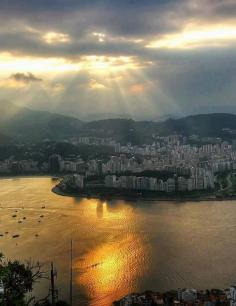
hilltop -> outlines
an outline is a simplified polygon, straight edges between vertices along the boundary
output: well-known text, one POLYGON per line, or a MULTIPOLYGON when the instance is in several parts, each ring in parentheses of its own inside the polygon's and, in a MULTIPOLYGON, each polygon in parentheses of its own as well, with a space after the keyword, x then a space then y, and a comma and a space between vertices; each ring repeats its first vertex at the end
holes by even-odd
POLYGON ((0 132, 7 136, 23 140, 30 141, 34 141, 41 140, 47 138, 54 140, 59 140, 68 137, 76 133, 80 130, 82 124, 80 120, 73 118, 61 115, 48 112, 31 110, 27 108, 16 106, 15 104, 7 102, 8 103, 0 103, 0 132))

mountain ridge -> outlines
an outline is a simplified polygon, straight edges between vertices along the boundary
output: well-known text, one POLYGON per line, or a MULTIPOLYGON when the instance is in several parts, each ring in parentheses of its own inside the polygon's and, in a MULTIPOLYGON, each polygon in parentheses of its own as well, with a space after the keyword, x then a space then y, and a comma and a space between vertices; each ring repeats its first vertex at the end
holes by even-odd
POLYGON ((73 131, 78 131, 83 123, 80 120, 75 118, 61 115, 44 111, 36 111, 23 107, 19 107, 12 103, 0 104, 0 132, 10 137, 21 139, 32 140, 32 139, 39 140, 46 138, 52 138, 59 139, 63 137, 70 137, 73 131), (61 133, 61 137, 56 131, 60 129, 61 133))
POLYGON ((117 118, 97 120, 88 122, 84 122, 76 118, 43 111, 36 111, 14 105, 14 104, 2 103, 0 106, 0 134, 4 135, 1 139, 9 137, 25 141, 40 141, 44 139, 48 139, 56 141, 61 141, 70 138, 82 136, 112 137, 118 141, 136 143, 141 143, 145 140, 151 139, 152 134, 167 135, 176 133, 188 136, 195 134, 204 137, 204 136, 215 137, 236 138, 236 115, 227 113, 215 113, 191 115, 176 119, 169 119, 162 121, 150 121, 146 120, 136 121, 132 119, 117 118))

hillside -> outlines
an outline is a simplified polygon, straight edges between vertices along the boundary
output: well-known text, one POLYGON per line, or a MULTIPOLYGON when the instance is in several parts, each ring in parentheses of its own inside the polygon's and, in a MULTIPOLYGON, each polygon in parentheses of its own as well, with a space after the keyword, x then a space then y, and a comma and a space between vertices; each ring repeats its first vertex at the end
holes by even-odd
POLYGON ((179 119, 169 119, 163 122, 141 121, 137 121, 122 119, 111 119, 91 122, 83 126, 83 129, 85 129, 92 134, 112 136, 121 140, 138 143, 142 143, 144 139, 147 141, 153 133, 161 135, 169 135, 175 133, 181 134, 187 136, 195 134, 204 137, 221 137, 227 139, 231 139, 236 138, 236 115, 230 114, 218 113, 216 114, 206 114, 189 116, 179 119))
POLYGON ((161 122, 145 121, 136 121, 129 119, 107 119, 94 121, 86 123, 74 118, 46 112, 38 111, 34 111, 26 108, 22 108, 10 103, 4 103, 0 102, 0 141, 4 142, 8 141, 9 137, 15 139, 20 139, 26 141, 39 141, 45 139, 59 141, 73 137, 77 137, 83 135, 101 137, 111 137, 123 143, 132 142, 130 143, 141 144, 145 142, 152 141, 152 134, 167 135, 177 133, 188 136, 196 134, 202 137, 221 137, 227 139, 232 139, 236 138, 236 115, 222 113, 195 115, 186 117, 179 119, 169 119, 161 122))
POLYGON ((0 146, 3 145, 7 144, 11 142, 11 138, 1 133, 0 134, 0 146))
POLYGON ((129 142, 138 144, 142 144, 144 140, 151 139, 152 133, 155 132, 155 123, 151 121, 135 121, 131 119, 104 119, 106 120, 94 121, 90 122, 83 125, 83 132, 90 135, 100 136, 111 137, 117 140, 125 143, 129 142))
POLYGON ((51 113, 47 112, 38 111, 34 111, 26 108, 22 108, 15 105, 11 103, 4 103, 0 102, 0 132, 8 136, 24 140, 35 140, 33 141, 41 140, 47 138, 55 140, 60 140, 65 138, 70 137, 75 134, 80 130, 82 124, 80 120, 73 118, 51 113))
POLYGON ((200 136, 204 136, 221 137, 229 136, 229 132, 228 129, 236 131, 236 115, 232 114, 220 113, 214 113, 212 114, 203 114, 190 116, 179 119, 172 120, 172 119, 156 124, 156 128, 162 134, 169 134, 175 131, 178 133, 185 135, 189 135, 196 134, 200 136))

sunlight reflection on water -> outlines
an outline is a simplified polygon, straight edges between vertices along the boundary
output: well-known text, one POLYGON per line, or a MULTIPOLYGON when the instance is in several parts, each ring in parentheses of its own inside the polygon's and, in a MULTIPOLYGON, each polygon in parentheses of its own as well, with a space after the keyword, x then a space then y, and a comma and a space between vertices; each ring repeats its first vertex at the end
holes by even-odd
MULTIPOLYGON (((69 289, 70 239, 73 239, 73 255, 74 259, 73 268, 73 287, 75 304, 107 306, 117 299, 130 292, 148 289, 163 290, 181 287, 194 287, 198 288, 217 287, 226 287, 234 283, 236 276, 236 264, 235 260, 236 250, 236 201, 231 201, 191 203, 157 202, 129 202, 120 201, 104 202, 94 199, 82 199, 57 196, 50 191, 56 181, 45 178, 28 178, 0 180, 0 235, 0 249, 7 257, 25 260, 31 258, 42 262, 47 271, 50 261, 54 261, 58 271, 57 285, 60 289, 60 295, 67 298, 69 289), (12 236, 18 234, 19 238, 13 239, 12 236)), ((40 296, 47 291, 49 283, 44 283, 37 287, 37 291, 40 296)))

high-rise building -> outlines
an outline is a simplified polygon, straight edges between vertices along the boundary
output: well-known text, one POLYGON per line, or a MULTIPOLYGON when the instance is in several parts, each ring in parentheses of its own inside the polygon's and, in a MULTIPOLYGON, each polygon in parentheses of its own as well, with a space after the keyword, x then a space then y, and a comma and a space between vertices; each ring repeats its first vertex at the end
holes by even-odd
POLYGON ((62 159, 60 155, 58 154, 54 154, 49 157, 49 171, 52 173, 59 173, 62 169, 61 170, 62 159))

